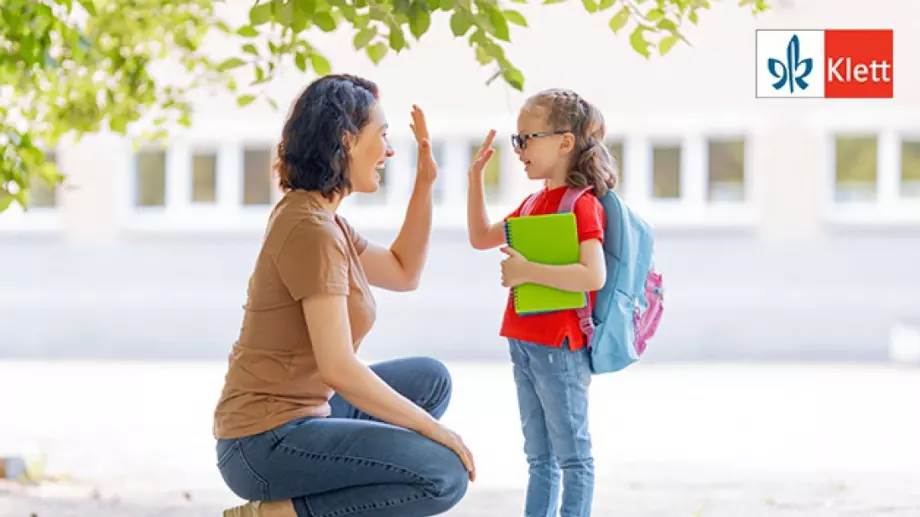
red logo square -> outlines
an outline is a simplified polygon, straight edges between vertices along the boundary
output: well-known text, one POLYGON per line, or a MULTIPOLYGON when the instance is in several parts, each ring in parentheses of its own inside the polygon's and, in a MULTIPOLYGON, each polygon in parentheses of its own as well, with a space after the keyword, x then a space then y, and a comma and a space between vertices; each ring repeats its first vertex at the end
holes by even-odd
POLYGON ((893 30, 825 30, 825 98, 893 98, 894 65, 893 60, 893 30))

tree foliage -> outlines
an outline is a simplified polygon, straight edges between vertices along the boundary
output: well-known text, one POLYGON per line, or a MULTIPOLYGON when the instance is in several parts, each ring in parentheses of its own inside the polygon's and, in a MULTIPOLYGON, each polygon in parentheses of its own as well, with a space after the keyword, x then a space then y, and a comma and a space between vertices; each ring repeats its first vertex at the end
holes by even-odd
MULTIPOLYGON (((513 4, 526 4, 528 0, 510 0, 510 4, 492 0, 259 0, 249 11, 249 23, 236 32, 246 39, 270 33, 274 34, 266 54, 261 56, 253 45, 245 43, 242 51, 260 59, 253 65, 257 83, 269 81, 283 59, 291 57, 303 72, 311 65, 320 76, 330 71, 329 61, 309 44, 305 37, 311 30, 330 32, 343 27, 353 32, 353 46, 358 51, 363 51, 375 64, 392 52, 398 53, 410 49, 413 41, 420 42, 431 26, 433 14, 439 11, 449 13, 448 22, 454 37, 466 39, 480 64, 495 67, 494 79, 500 77, 514 89, 523 90, 524 74, 505 56, 505 46, 511 43, 511 26, 528 27, 527 19, 513 4)), ((648 59, 655 49, 664 56, 680 41, 688 42, 679 29, 686 22, 697 25, 700 11, 712 8, 711 0, 580 0, 582 7, 590 13, 609 17, 609 26, 613 33, 629 32, 628 40, 634 50, 648 59)), ((732 0, 758 14, 770 8, 767 0, 732 0)), ((543 0, 542 5, 566 3, 570 0, 543 0)), ((250 102, 255 98, 249 94, 242 102, 250 102)))
MULTIPOLYGON (((0 197, 0 213, 15 201, 26 208, 30 186, 37 180, 53 186, 63 178, 54 165, 45 162, 44 150, 53 148, 64 134, 78 136, 103 130, 125 135, 133 124, 149 114, 156 113, 155 128, 170 120, 189 126, 192 112, 186 99, 189 91, 210 83, 237 93, 237 86, 230 75, 235 68, 250 67, 254 78, 237 97, 238 106, 248 105, 261 95, 260 85, 270 82, 285 60, 292 61, 298 69, 324 75, 332 70, 331 62, 307 41, 310 33, 350 30, 354 47, 375 63, 413 47, 430 31, 434 13, 442 11, 453 35, 467 40, 478 62, 495 70, 492 80, 500 79, 520 91, 524 86, 524 75, 505 55, 513 26, 528 27, 526 18, 515 6, 528 0, 511 0, 508 4, 493 0, 257 0, 250 9, 247 23, 230 29, 215 13, 219 0, 1 0, 0 5, 0 197), (209 31, 219 31, 240 41, 239 53, 217 63, 200 48, 209 31), (155 75, 151 70, 166 59, 181 66, 184 73, 155 75)), ((655 49, 662 56, 685 38, 679 29, 687 22, 697 24, 700 11, 711 8, 711 0, 579 0, 587 12, 609 17, 609 27, 615 34, 629 33, 628 42, 635 51, 649 59, 655 49)), ((766 0, 732 0, 756 14, 769 8, 766 0)), ((543 4, 563 3, 568 0, 543 0, 543 4)))
POLYGON ((160 123, 170 119, 186 125, 190 124, 191 108, 185 101, 186 93, 214 80, 229 87, 226 78, 198 48, 208 31, 221 25, 214 12, 214 2, 210 0, 3 0, 0 4, 0 182, 0 211, 15 201, 26 207, 29 189, 36 179, 52 186, 63 178, 53 163, 45 163, 45 151, 54 147, 62 135, 71 134, 75 136, 102 131, 125 134, 132 123, 151 112, 159 113, 160 123), (168 79, 153 76, 152 68, 167 56, 187 72, 168 79))

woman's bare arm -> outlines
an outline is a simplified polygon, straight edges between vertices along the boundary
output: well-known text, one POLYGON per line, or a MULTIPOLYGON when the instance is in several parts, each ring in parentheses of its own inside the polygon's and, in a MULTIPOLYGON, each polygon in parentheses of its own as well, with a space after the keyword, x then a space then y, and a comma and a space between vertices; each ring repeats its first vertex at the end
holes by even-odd
POLYGON ((360 410, 391 424, 413 430, 427 436, 432 436, 439 424, 432 416, 397 392, 384 382, 369 368, 357 359, 353 349, 346 297, 338 295, 322 295, 303 300, 302 306, 321 377, 326 384, 360 410))
POLYGON ((394 291, 409 291, 417 289, 427 256, 432 222, 432 185, 427 179, 421 178, 416 181, 407 210, 405 220, 397 237, 389 249, 371 242, 359 257, 370 284, 377 287, 394 291))

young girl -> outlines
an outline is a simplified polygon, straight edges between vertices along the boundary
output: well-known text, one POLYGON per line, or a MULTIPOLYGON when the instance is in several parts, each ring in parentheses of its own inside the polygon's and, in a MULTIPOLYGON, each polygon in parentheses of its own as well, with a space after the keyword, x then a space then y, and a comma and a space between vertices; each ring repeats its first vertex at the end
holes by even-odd
MULTIPOLYGON (((588 517, 591 512, 594 482, 594 466, 588 422, 588 396, 591 374, 586 343, 575 309, 520 317, 516 314, 510 294, 500 334, 509 340, 529 472, 525 517, 549 517, 558 514, 560 479, 562 487, 561 517, 588 517)), ((502 262, 502 284, 509 288, 525 283, 535 283, 564 290, 588 292, 592 308, 596 291, 604 285, 606 278, 603 244, 605 221, 603 209, 598 198, 616 186, 617 172, 612 158, 604 145, 605 123, 599 110, 572 91, 550 88, 528 99, 518 117, 518 134, 512 136, 512 142, 529 178, 544 181, 545 186, 531 203, 530 215, 556 213, 567 187, 594 187, 573 205, 581 251, 579 264, 556 266, 533 263, 505 245, 501 250, 509 256, 502 262)), ((486 250, 505 244, 503 223, 490 223, 485 209, 482 168, 493 152, 490 148, 495 134, 492 130, 470 169, 468 201, 468 227, 470 243, 475 249, 486 250)), ((520 217, 525 201, 509 217, 520 217)))

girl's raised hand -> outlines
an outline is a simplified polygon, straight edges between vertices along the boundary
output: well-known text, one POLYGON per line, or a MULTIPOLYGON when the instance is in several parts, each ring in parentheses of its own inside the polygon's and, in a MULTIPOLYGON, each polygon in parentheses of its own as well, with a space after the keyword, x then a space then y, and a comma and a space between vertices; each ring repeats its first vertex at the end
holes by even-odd
POLYGON ((482 181, 484 168, 495 151, 492 146, 496 132, 493 128, 488 134, 479 150, 472 161, 469 172, 470 181, 482 181))

